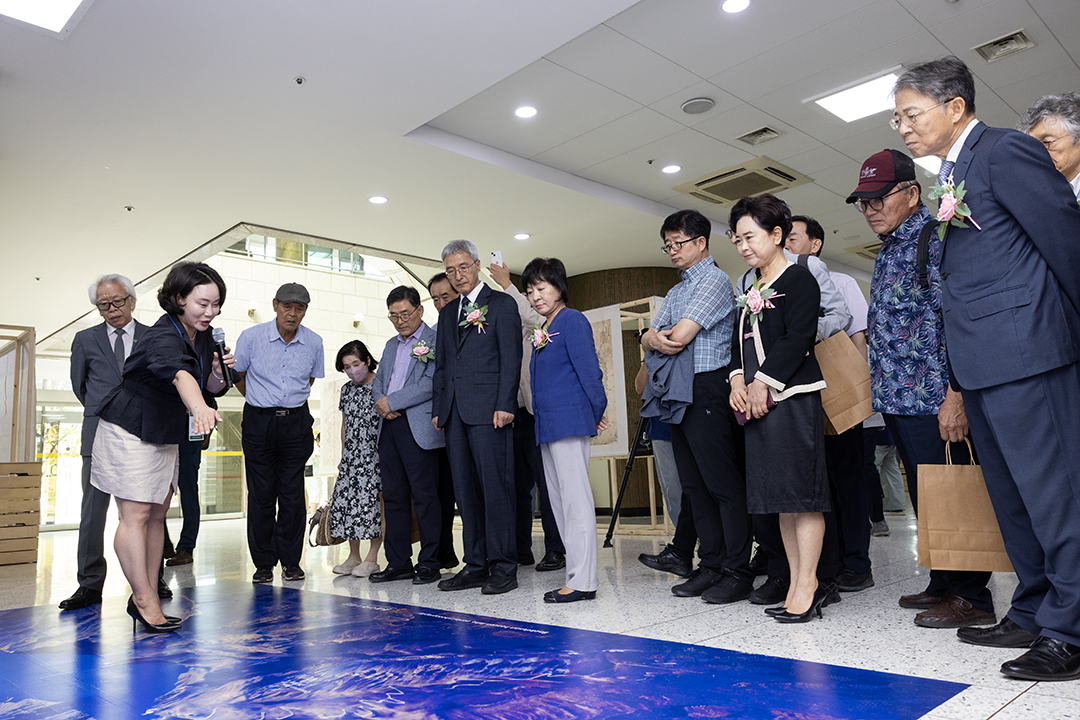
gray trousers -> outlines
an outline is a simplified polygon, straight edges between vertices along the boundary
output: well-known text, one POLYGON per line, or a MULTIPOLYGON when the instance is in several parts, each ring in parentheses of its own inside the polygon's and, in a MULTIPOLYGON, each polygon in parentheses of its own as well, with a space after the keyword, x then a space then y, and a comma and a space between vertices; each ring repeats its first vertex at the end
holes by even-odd
POLYGON ((103 588, 106 575, 107 565, 104 553, 104 532, 111 495, 100 490, 90 484, 92 457, 84 454, 82 469, 82 488, 83 492, 79 528, 77 558, 77 578, 80 586, 100 592, 103 588))
POLYGON ((552 510, 566 551, 566 586, 576 591, 594 591, 598 588, 597 529, 595 507, 588 475, 589 462, 591 454, 590 437, 571 437, 540 445, 541 452, 552 510))
POLYGON ((672 444, 670 441, 658 440, 651 440, 653 451, 655 469, 661 488, 663 500, 668 514, 674 527, 678 527, 682 498, 682 490, 672 444))

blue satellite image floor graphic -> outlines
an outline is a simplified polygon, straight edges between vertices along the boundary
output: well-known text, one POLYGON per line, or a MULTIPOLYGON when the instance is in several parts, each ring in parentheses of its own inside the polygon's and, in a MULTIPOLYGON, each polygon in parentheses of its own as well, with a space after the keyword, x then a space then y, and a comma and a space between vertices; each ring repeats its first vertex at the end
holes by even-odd
POLYGON ((965 685, 662 641, 519 622, 277 587, 226 582, 181 590, 167 608, 186 618, 183 630, 169 635, 132 635, 123 600, 108 597, 103 605, 64 614, 47 605, 0 612, 0 717, 17 719, 152 718, 354 718, 463 719, 692 718, 886 720, 917 718, 965 689, 965 685))

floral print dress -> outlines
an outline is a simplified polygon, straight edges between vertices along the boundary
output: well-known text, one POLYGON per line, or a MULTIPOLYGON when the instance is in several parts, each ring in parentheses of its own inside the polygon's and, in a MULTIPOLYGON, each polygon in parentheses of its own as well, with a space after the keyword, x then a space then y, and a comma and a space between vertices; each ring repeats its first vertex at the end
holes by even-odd
POLYGON ((378 416, 375 407, 371 384, 360 385, 348 380, 342 388, 339 407, 343 415, 344 439, 338 477, 334 487, 331 502, 331 534, 336 537, 350 540, 371 539, 381 536, 381 519, 379 497, 381 482, 377 443, 378 416))

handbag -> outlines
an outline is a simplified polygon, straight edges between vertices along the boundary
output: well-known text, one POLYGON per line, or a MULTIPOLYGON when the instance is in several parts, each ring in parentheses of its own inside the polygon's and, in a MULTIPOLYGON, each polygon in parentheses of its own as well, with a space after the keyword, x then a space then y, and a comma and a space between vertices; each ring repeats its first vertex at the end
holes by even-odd
POLYGON ((344 538, 338 538, 333 536, 330 531, 331 513, 330 506, 325 504, 319 506, 315 511, 309 521, 308 543, 311 547, 337 545, 344 542, 344 538), (311 536, 314 532, 314 538, 311 536))
MULTIPOLYGON (((967 465, 952 465, 950 449, 946 443, 946 465, 919 465, 918 470, 918 544, 919 564, 934 570, 952 570, 1013 572, 980 467, 974 463, 967 465)), ((965 439, 971 452, 971 443, 965 439)))
POLYGON ((827 435, 840 434, 854 427, 873 414, 871 403, 871 382, 869 365, 845 332, 839 332, 817 343, 814 352, 827 387, 820 391, 827 435))

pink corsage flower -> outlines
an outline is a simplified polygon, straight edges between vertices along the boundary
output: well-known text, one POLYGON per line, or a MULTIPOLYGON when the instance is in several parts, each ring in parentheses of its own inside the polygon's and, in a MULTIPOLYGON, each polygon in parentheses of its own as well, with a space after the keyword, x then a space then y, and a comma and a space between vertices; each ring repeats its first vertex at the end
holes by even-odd
POLYGON ((421 362, 426 363, 435 358, 435 353, 433 348, 424 340, 421 340, 411 347, 411 354, 413 358, 421 362))
POLYGON ((552 338, 560 334, 558 333, 549 333, 543 326, 542 322, 536 325, 533 331, 532 338, 532 345, 537 351, 541 349, 552 342, 552 338))
POLYGON ((459 322, 459 326, 472 325, 477 327, 479 333, 486 333, 485 327, 487 322, 486 317, 488 306, 479 306, 474 303, 465 307, 465 319, 459 322))
POLYGON ((737 298, 737 306, 750 312, 752 325, 760 322, 763 311, 774 307, 772 299, 783 297, 783 294, 777 294, 773 288, 762 288, 759 280, 755 280, 748 292, 737 298))
POLYGON ((940 241, 944 241, 947 226, 966 227, 966 222, 970 221, 975 228, 981 230, 981 228, 971 215, 970 209, 963 201, 965 194, 964 183, 963 181, 955 188, 951 182, 944 185, 938 184, 928 192, 929 199, 939 199, 939 206, 936 218, 939 222, 938 231, 940 241))

